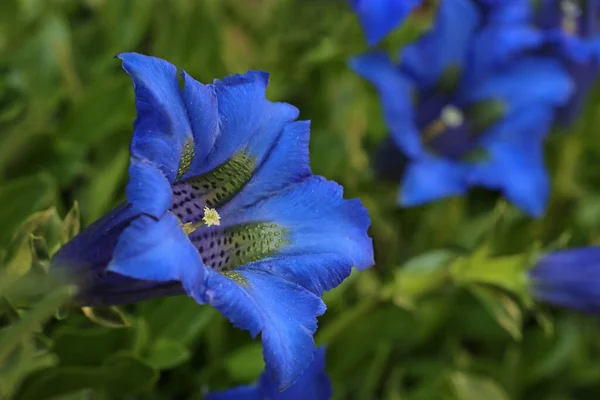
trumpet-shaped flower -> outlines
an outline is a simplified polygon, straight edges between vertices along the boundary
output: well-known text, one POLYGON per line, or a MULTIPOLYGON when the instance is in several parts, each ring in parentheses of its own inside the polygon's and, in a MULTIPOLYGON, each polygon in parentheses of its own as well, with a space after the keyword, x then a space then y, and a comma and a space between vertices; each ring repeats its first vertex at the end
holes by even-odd
POLYGON ((569 123, 578 115, 587 96, 590 87, 594 84, 600 71, 600 0, 540 0, 536 10, 536 21, 538 26, 545 31, 551 44, 550 51, 563 61, 573 78, 576 88, 568 104, 563 110, 560 122, 569 123))
POLYGON ((258 382, 254 385, 240 387, 220 392, 215 392, 208 395, 206 400, 313 400, 328 400, 332 394, 331 383, 325 371, 325 349, 322 347, 316 350, 315 357, 313 361, 294 385, 282 392, 277 392, 277 386, 267 374, 263 373, 258 382))
POLYGON ((600 247, 589 247, 585 248, 564 250, 549 253, 540 259, 529 273, 532 295, 537 299, 552 304, 585 312, 596 314, 600 313, 600 247))
POLYGON ((353 10, 357 14, 369 45, 372 46, 376 44, 389 34, 392 30, 399 26, 406 17, 411 11, 421 4, 423 0, 348 0, 353 10))
POLYGON ((264 97, 269 75, 263 72, 250 72, 203 85, 182 71, 183 90, 180 86, 177 68, 164 60, 134 53, 118 55, 133 82, 137 112, 130 149, 131 157, 125 203, 95 223, 63 247, 55 257, 54 264, 79 277, 82 285, 82 304, 107 305, 130 302, 158 296, 186 293, 200 303, 214 306, 237 327, 248 330, 254 336, 261 332, 267 372, 279 390, 289 387, 312 361, 314 349, 313 334, 317 327, 316 317, 325 311, 321 293, 336 286, 350 274, 353 265, 362 270, 373 264, 372 242, 366 233, 371 220, 359 200, 343 200, 341 186, 311 174, 308 157, 309 122, 296 120, 299 111, 289 104, 270 102, 264 97))
POLYGON ((372 53, 353 59, 351 64, 355 71, 374 84, 380 94, 385 119, 395 144, 410 160, 405 170, 399 195, 400 204, 408 206, 421 204, 444 197, 463 194, 474 184, 502 191, 509 200, 531 215, 540 216, 544 211, 549 189, 548 180, 543 160, 542 142, 553 121, 554 110, 565 103, 571 94, 572 84, 568 75, 557 61, 550 58, 530 55, 513 56, 541 39, 527 29, 522 29, 500 14, 483 13, 480 5, 471 0, 441 0, 433 28, 414 43, 404 48, 398 65, 383 53, 372 53))

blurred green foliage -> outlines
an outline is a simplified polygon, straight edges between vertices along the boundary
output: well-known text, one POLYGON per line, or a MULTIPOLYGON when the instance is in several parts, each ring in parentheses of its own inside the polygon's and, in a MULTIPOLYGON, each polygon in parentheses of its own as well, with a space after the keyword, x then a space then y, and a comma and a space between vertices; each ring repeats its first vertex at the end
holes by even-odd
MULTIPOLYGON (((200 399, 207 391, 252 382, 263 369, 260 341, 252 341, 246 332, 236 330, 214 310, 184 297, 154 300, 119 309, 74 309, 68 305, 75 288, 53 281, 46 273, 51 255, 79 230, 79 220, 85 226, 123 200, 130 138, 135 111, 130 81, 113 56, 122 51, 136 51, 165 58, 203 82, 255 68, 271 72, 269 99, 289 102, 301 108, 301 118, 312 120, 311 160, 314 172, 343 183, 347 197, 360 197, 371 212, 378 265, 363 274, 355 274, 325 297, 329 310, 321 319, 316 342, 329 345, 327 359, 336 399, 374 399, 405 400, 434 399, 473 400, 537 399, 558 400, 593 399, 600 397, 600 325, 596 318, 543 308, 528 298, 524 273, 538 252, 559 247, 600 242, 600 173, 600 136, 596 134, 600 93, 593 93, 589 108, 576 125, 554 135, 547 144, 547 161, 553 177, 553 195, 546 218, 534 222, 492 193, 477 190, 466 198, 450 199, 419 208, 399 209, 395 203, 397 184, 376 181, 369 169, 374 147, 386 137, 376 93, 348 69, 346 59, 366 49, 358 23, 343 0, 5 0, 0 3, 0 339, 0 399, 200 399)), ((384 45, 392 47, 415 37, 429 23, 427 12, 415 16, 384 45)))

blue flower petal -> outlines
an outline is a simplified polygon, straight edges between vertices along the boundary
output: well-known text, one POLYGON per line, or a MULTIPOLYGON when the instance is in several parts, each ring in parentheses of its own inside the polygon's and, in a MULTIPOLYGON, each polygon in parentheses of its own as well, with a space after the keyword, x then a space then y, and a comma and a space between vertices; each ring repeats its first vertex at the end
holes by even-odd
POLYGON ((141 214, 143 213, 158 219, 168 210, 171 205, 172 199, 172 191, 170 183, 162 172, 153 165, 142 161, 132 160, 129 169, 129 181, 126 190, 127 200, 131 204, 132 212, 141 214))
POLYGON ((541 258, 536 264, 535 268, 530 271, 530 278, 540 282, 556 283, 565 282, 590 282, 600 279, 600 247, 586 247, 584 248, 571 249, 556 251, 548 254, 541 258))
POLYGON ((595 314, 600 313, 600 247, 582 248, 557 251, 546 255, 539 260, 529 274, 532 294, 536 299, 561 306, 595 314))
POLYGON ((137 215, 127 203, 122 203, 114 209, 89 226, 66 244, 53 256, 53 263, 58 267, 67 266, 76 274, 80 274, 73 270, 73 268, 80 269, 83 274, 87 268, 104 267, 111 257, 119 237, 122 232, 137 215))
POLYGON ((470 184, 478 184, 490 188, 502 190, 507 198, 517 206, 534 217, 539 217, 543 215, 549 195, 550 187, 548 175, 545 168, 543 154, 543 139, 548 131, 553 120, 553 110, 545 107, 540 107, 535 109, 529 108, 523 110, 494 127, 486 133, 487 137, 482 144, 487 150, 488 159, 473 166, 469 173, 468 179, 470 184))
MULTIPOLYGON (((276 105, 266 100, 265 93, 268 82, 268 74, 257 71, 251 71, 243 75, 228 76, 222 80, 215 80, 214 88, 217 98, 218 120, 218 129, 213 148, 202 165, 195 169, 194 173, 201 174, 212 170, 226 161, 254 137, 261 134, 262 130, 269 129, 269 123, 274 119, 278 121, 282 118, 289 122, 297 117, 297 109, 290 110, 290 106, 283 106, 288 113, 284 116, 280 114, 281 109, 275 109, 276 105)), ((283 122, 274 129, 269 130, 278 133, 283 126, 283 122)))
POLYGON ((412 103, 412 97, 413 87, 410 79, 402 74, 385 53, 372 53, 351 59, 350 64, 354 71, 372 83, 377 89, 380 95, 386 123, 392 133, 393 139, 406 155, 413 157, 419 156, 423 151, 421 138, 414 121, 414 111, 412 103))
POLYGON ((276 254, 266 260, 247 265, 247 268, 265 271, 301 285, 312 292, 319 295, 324 291, 335 287, 350 274, 353 265, 360 271, 374 264, 372 242, 366 233, 371 220, 359 200, 344 200, 342 196, 342 187, 336 183, 314 176, 285 190, 251 207, 223 217, 221 223, 242 224, 265 221, 273 222, 287 231, 288 244, 277 250, 276 254))
POLYGON ((194 175, 204 163, 209 153, 212 149, 218 136, 222 133, 219 126, 218 101, 215 86, 202 84, 183 71, 184 86, 181 94, 190 119, 194 141, 194 157, 188 171, 184 176, 194 175))
POLYGON ((134 124, 134 132, 131 144, 131 151, 132 157, 154 165, 165 174, 169 182, 173 182, 177 177, 182 151, 186 141, 191 140, 191 129, 185 108, 180 93, 176 67, 164 60, 135 53, 122 53, 117 56, 123 61, 123 69, 132 77, 136 99, 137 117, 134 124))
POLYGON ((474 2, 470 0, 444 0, 439 4, 436 18, 431 31, 422 36, 418 41, 403 48, 401 55, 401 69, 415 78, 421 88, 428 89, 433 88, 445 72, 452 68, 463 69, 474 33, 480 22, 480 15, 474 2))
POLYGON ((230 389, 224 391, 216 392, 211 393, 206 396, 206 400, 265 400, 264 396, 260 389, 254 385, 250 385, 246 386, 242 386, 230 389))
POLYGON ((481 29, 473 40, 472 45, 472 52, 464 77, 463 85, 471 86, 476 84, 481 80, 487 78, 489 74, 493 72, 495 68, 504 67, 516 57, 534 49, 539 48, 546 40, 542 32, 525 24, 521 24, 509 27, 501 26, 495 26, 490 24, 485 26, 481 29))
POLYGON ((199 83, 184 72, 185 85, 183 92, 184 101, 192 118, 192 124, 196 146, 194 159, 188 172, 184 177, 190 177, 208 172, 222 164, 239 151, 246 151, 260 163, 268 153, 287 123, 294 121, 298 116, 299 112, 297 108, 286 103, 274 103, 266 100, 266 89, 268 82, 268 74, 258 71, 251 71, 243 75, 229 76, 222 80, 215 80, 214 84, 206 85, 199 83))
POLYGON ((220 392, 211 393, 207 396, 207 400, 262 400, 266 399, 279 400, 327 400, 331 398, 332 394, 331 383, 325 371, 325 348, 321 347, 315 351, 314 359, 298 380, 289 388, 282 392, 277 392, 277 387, 268 374, 263 373, 257 385, 240 387, 220 392))
MULTIPOLYGON (((533 11, 529 0, 478 0, 484 7, 485 11, 484 15, 487 23, 491 24, 508 25, 523 23, 529 23, 533 11)), ((549 0, 554 2, 555 0, 549 0)))
POLYGON ((417 160, 413 160, 409 165, 405 173, 401 186, 399 194, 399 201, 402 206, 411 206, 420 205, 435 200, 447 197, 461 195, 465 193, 467 188, 465 181, 465 168, 459 163, 441 158, 436 158, 427 156, 417 160))
POLYGON ((260 386, 264 392, 268 394, 274 400, 303 400, 307 399, 316 400, 327 400, 331 398, 332 394, 331 383, 325 371, 325 347, 319 347, 314 354, 314 359, 295 384, 284 392, 276 393, 276 386, 269 375, 263 374, 260 380, 260 386))
POLYGON ((313 359, 314 347, 313 335, 317 327, 316 317, 324 313, 326 307, 320 298, 297 284, 262 271, 250 270, 245 267, 239 267, 227 277, 207 268, 205 295, 197 300, 208 303, 217 309, 232 322, 235 327, 248 330, 253 337, 262 332, 263 351, 267 371, 279 391, 292 386, 313 359))
POLYGON ((180 281, 187 293, 191 296, 197 296, 202 290, 202 280, 205 267, 198 252, 183 231, 176 217, 170 213, 165 213, 163 217, 158 220, 143 215, 133 221, 122 233, 113 254, 113 258, 108 266, 108 270, 122 275, 141 280, 162 281, 180 281))
POLYGON ((372 46, 376 44, 390 33, 394 29, 399 26, 409 13, 423 1, 421 0, 349 0, 352 7, 358 16, 369 45, 372 46))
POLYGON ((223 207, 223 211, 239 209, 255 203, 264 198, 268 197, 292 184, 300 182, 311 175, 308 146, 309 145, 310 121, 298 121, 286 124, 264 161, 258 168, 250 180, 236 197, 223 207))
POLYGON ((525 58, 513 64, 508 68, 475 86, 466 86, 462 88, 464 98, 470 103, 488 100, 501 100, 506 108, 506 114, 521 110, 528 106, 538 106, 542 105, 553 106, 560 106, 568 101, 573 91, 573 83, 569 76, 559 63, 549 59, 537 58, 525 58))

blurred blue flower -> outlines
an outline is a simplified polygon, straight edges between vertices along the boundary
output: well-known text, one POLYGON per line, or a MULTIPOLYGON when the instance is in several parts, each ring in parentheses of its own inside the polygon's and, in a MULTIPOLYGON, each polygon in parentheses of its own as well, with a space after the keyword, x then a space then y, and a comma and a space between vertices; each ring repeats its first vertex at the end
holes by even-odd
POLYGON ((308 155, 309 121, 295 121, 299 111, 289 104, 270 102, 264 97, 269 75, 263 72, 249 72, 204 85, 183 72, 184 87, 180 90, 177 68, 164 60, 133 53, 118 55, 132 80, 136 97, 137 117, 130 149, 129 181, 126 190, 127 202, 80 234, 57 254, 54 263, 85 279, 82 301, 92 305, 116 304, 169 294, 186 293, 201 304, 212 304, 238 328, 249 330, 253 337, 261 331, 267 372, 279 390, 289 387, 313 359, 314 345, 312 336, 317 327, 316 317, 325 311, 321 293, 336 286, 350 274, 353 265, 362 270, 373 264, 372 242, 368 236, 369 216, 359 200, 343 200, 341 186, 311 174, 308 155))
POLYGON ((372 46, 376 44, 389 34, 393 30, 398 27, 410 12, 423 2, 423 0, 348 0, 353 10, 357 14, 369 45, 372 46))
POLYGON ((532 294, 536 299, 552 304, 585 312, 596 314, 600 312, 600 247, 590 247, 577 249, 563 250, 550 253, 539 260, 529 274, 532 294))
POLYGON ((421 204, 444 197, 464 194, 470 186, 476 185, 501 190, 508 199, 533 217, 543 215, 550 186, 544 165, 542 142, 552 123, 555 108, 565 103, 571 94, 572 84, 568 75, 557 61, 547 57, 528 55, 514 57, 518 49, 528 48, 541 39, 529 29, 521 28, 515 23, 496 15, 483 14, 477 4, 470 0, 441 0, 432 29, 416 42, 404 48, 400 56, 401 64, 395 64, 383 53, 366 54, 350 61, 354 70, 372 83, 380 93, 385 119, 394 142, 410 161, 405 171, 399 195, 399 204, 409 206, 421 204))
POLYGON ((576 89, 569 103, 562 111, 561 122, 567 124, 575 119, 581 110, 590 88, 595 82, 600 71, 600 0, 540 0, 536 8, 536 23, 546 34, 550 43, 549 50, 564 62, 574 80, 576 89))
POLYGON ((325 371, 325 348, 321 347, 315 351, 315 357, 313 361, 294 385, 282 392, 277 392, 277 386, 267 374, 263 373, 256 385, 244 386, 220 392, 215 392, 208 395, 206 400, 328 400, 332 394, 331 383, 325 371))

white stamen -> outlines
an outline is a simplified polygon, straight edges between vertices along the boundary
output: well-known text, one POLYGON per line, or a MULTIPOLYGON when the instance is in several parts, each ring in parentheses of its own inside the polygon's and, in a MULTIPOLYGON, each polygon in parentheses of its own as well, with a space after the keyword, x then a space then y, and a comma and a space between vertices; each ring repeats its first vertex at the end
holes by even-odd
POLYGON ((458 108, 452 105, 447 105, 442 109, 440 119, 445 125, 450 128, 456 128, 463 124, 464 118, 462 111, 458 108))
POLYGON ((560 4, 561 10, 564 15, 565 18, 576 18, 580 16, 581 14, 581 9, 577 3, 573 0, 562 0, 560 4))
POLYGON ((205 224, 209 227, 214 225, 219 227, 220 223, 220 216, 219 214, 215 209, 211 208, 205 206, 204 211, 204 215, 202 219, 205 224))

